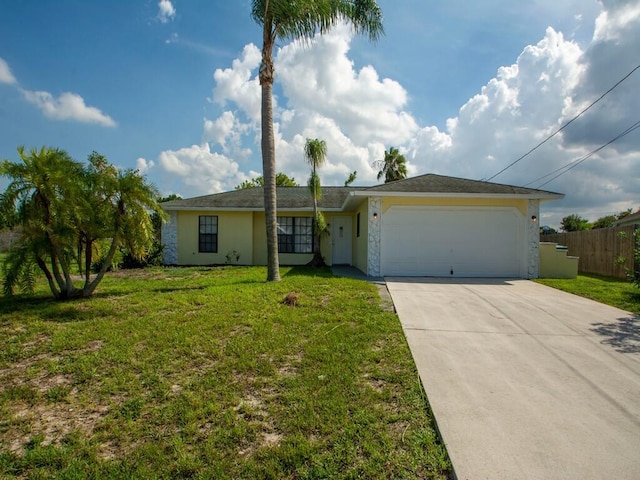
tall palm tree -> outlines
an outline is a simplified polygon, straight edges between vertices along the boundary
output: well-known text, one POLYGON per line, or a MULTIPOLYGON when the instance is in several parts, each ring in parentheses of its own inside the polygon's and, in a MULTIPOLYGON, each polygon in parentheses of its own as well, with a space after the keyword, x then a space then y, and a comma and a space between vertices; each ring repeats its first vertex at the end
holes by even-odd
POLYGON ((275 179, 275 152, 272 103, 272 90, 275 73, 273 59, 273 52, 276 40, 308 40, 318 32, 322 34, 341 21, 346 21, 352 25, 356 33, 368 35, 373 42, 383 33, 382 12, 375 0, 252 0, 251 16, 263 29, 262 59, 259 74, 262 97, 261 111, 262 133, 261 145, 264 177, 264 198, 267 244, 268 281, 279 281, 280 277, 278 260, 276 188, 275 179))
POLYGON ((312 171, 308 181, 308 184, 313 201, 314 212, 313 229, 315 238, 314 245, 314 256, 309 265, 320 266, 324 265, 320 249, 321 234, 324 228, 324 222, 318 211, 318 203, 322 195, 320 178, 316 171, 326 163, 327 149, 325 140, 307 138, 304 149, 305 160, 312 167, 312 171))
POLYGON ((380 180, 384 175, 386 183, 397 180, 405 179, 407 176, 406 160, 404 156, 400 154, 397 148, 391 147, 387 152, 385 149, 385 157, 383 161, 379 163, 381 167, 380 171, 378 172, 377 179, 380 180))

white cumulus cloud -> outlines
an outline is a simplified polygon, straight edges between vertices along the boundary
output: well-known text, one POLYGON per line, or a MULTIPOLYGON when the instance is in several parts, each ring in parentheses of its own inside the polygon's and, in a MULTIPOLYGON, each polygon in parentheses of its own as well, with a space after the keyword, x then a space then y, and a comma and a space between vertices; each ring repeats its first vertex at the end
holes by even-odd
POLYGON ((0 58, 0 83, 13 84, 17 83, 16 79, 12 73, 10 67, 4 59, 0 58))
POLYGON ((224 155, 211 151, 209 145, 206 143, 202 145, 194 145, 176 150, 168 150, 161 152, 158 158, 158 165, 167 173, 174 177, 178 177, 187 190, 179 193, 185 197, 190 197, 210 193, 215 193, 230 190, 247 179, 246 175, 240 172, 238 164, 224 155))
MULTIPOLYGON (((420 172, 429 172, 480 179, 490 177, 523 155, 571 119, 581 110, 595 100, 632 69, 634 61, 631 54, 639 44, 640 20, 628 19, 628 9, 621 8, 614 11, 602 11, 593 40, 584 48, 549 27, 540 43, 525 48, 514 65, 500 68, 497 75, 460 109, 458 116, 448 120, 446 131, 442 132, 435 127, 424 127, 409 145, 409 157, 420 172), (618 20, 617 15, 625 15, 625 21, 618 20)), ((496 182, 537 187, 566 193, 566 199, 544 206, 542 222, 558 226, 562 217, 574 212, 592 220, 630 207, 637 208, 640 195, 640 142, 637 133, 600 151, 568 173, 547 184, 554 175, 546 175, 585 156, 637 121, 640 101, 636 93, 640 85, 640 76, 630 78, 596 106, 538 149, 495 178, 496 182)))
MULTIPOLYGON (((640 34, 640 3, 629 0, 600 0, 602 10, 595 23, 593 38, 580 41, 549 26, 538 42, 524 47, 512 65, 496 66, 496 77, 488 80, 459 110, 456 116, 447 120, 444 130, 433 125, 420 125, 411 111, 410 95, 398 81, 380 76, 373 65, 357 67, 349 55, 352 37, 349 28, 338 28, 303 45, 294 42, 275 51, 276 79, 274 105, 274 125, 277 167, 303 184, 310 173, 302 152, 306 137, 326 140, 329 158, 319 174, 326 185, 341 185, 351 171, 358 170, 357 184, 376 183, 375 162, 383 158, 385 149, 397 146, 407 159, 409 175, 432 173, 478 179, 489 178, 554 132, 636 66, 640 34)), ((202 145, 161 154, 158 163, 164 171, 180 177, 198 194, 229 189, 241 182, 259 163, 260 139, 260 86, 258 80, 260 50, 249 43, 229 68, 215 70, 212 102, 219 110, 217 118, 204 120, 202 145)), ((612 212, 637 205, 640 193, 640 141, 635 133, 598 153, 569 173, 542 187, 567 194, 565 200, 544 207, 541 224, 558 225, 561 217, 574 211, 589 218, 599 212, 612 212)), ((537 187, 550 178, 531 182, 581 157, 635 121, 640 107, 640 70, 598 105, 548 142, 492 181, 537 187)))
POLYGON ((276 76, 280 79, 289 107, 300 113, 313 112, 334 120, 349 137, 359 144, 365 144, 371 140, 392 144, 403 143, 409 140, 419 128, 412 115, 404 110, 408 100, 407 91, 396 81, 388 78, 381 79, 373 66, 367 65, 357 71, 348 56, 353 33, 347 27, 342 26, 323 36, 318 36, 308 45, 297 43, 287 45, 278 52, 276 63, 276 76))
POLYGON ((38 107, 47 117, 58 120, 71 120, 86 123, 92 123, 108 127, 114 127, 118 124, 110 117, 97 108, 86 105, 84 99, 79 95, 75 93, 69 92, 62 93, 59 97, 55 98, 51 93, 44 91, 33 91, 23 90, 23 94, 26 100, 38 107))
MULTIPOLYGON (((287 109, 278 106, 278 97, 274 98, 274 127, 276 138, 277 170, 286 172, 300 183, 305 183, 309 167, 304 163, 303 150, 305 138, 323 138, 327 143, 329 152, 328 161, 321 173, 325 184, 342 184, 351 171, 358 170, 358 182, 374 182, 377 173, 372 164, 383 158, 385 146, 396 145, 409 141, 419 128, 411 114, 404 110, 408 100, 408 94, 399 83, 390 79, 380 79, 375 69, 368 65, 357 71, 348 57, 352 35, 349 29, 341 27, 324 36, 318 37, 305 46, 296 43, 285 46, 275 52, 276 78, 276 92, 281 88, 287 103, 287 109)), ((229 139, 235 144, 250 142, 259 150, 260 130, 261 94, 257 71, 261 60, 259 48, 250 43, 244 49, 240 57, 233 61, 231 68, 215 70, 214 77, 213 102, 227 108, 216 120, 205 120, 203 139, 221 146, 226 153, 229 139)), ((410 172, 417 171, 410 165, 410 172)))
POLYGON ((158 14, 158 18, 162 23, 166 23, 173 19, 176 15, 176 11, 173 5, 170 0, 161 0, 158 4, 159 11, 158 14))
POLYGON ((233 61, 231 69, 216 69, 213 75, 216 84, 213 90, 213 100, 224 107, 230 102, 234 102, 251 121, 259 121, 261 109, 261 92, 258 77, 253 75, 253 71, 261 64, 261 51, 253 44, 249 44, 244 47, 241 57, 233 61))
POLYGON ((228 138, 234 131, 234 127, 237 127, 237 123, 233 112, 229 111, 225 111, 219 118, 213 121, 205 119, 204 126, 204 141, 212 141, 225 147, 228 138))
POLYGON ((145 174, 154 167, 155 163, 153 160, 148 161, 144 158, 141 157, 136 160, 136 168, 140 174, 145 174))

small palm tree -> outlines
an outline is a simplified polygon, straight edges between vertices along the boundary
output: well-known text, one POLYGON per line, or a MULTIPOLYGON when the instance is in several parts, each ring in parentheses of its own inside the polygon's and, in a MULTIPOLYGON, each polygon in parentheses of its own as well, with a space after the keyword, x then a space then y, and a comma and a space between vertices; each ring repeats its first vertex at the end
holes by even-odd
POLYGON ((308 181, 308 184, 313 201, 314 215, 313 227, 315 239, 314 244, 314 256, 309 266, 324 266, 324 261, 322 257, 320 249, 321 235, 326 228, 326 224, 322 215, 318 210, 318 202, 321 198, 322 194, 321 183, 317 170, 326 163, 327 148, 325 140, 307 138, 304 149, 305 160, 312 167, 312 171, 308 181))
POLYGON ((398 180, 405 179, 407 176, 406 160, 404 156, 400 154, 397 148, 392 147, 387 151, 385 151, 385 157, 383 161, 379 162, 380 170, 378 173, 377 178, 379 181, 384 175, 385 179, 385 183, 398 180))
POLYGON ((90 157, 88 166, 75 161, 64 151, 44 147, 39 151, 33 149, 27 154, 21 146, 18 150, 22 163, 5 161, 0 164, 0 175, 10 178, 10 184, 0 198, 0 211, 4 212, 3 217, 10 220, 10 226, 18 225, 22 226, 22 236, 11 249, 4 263, 4 294, 11 295, 17 285, 24 290, 33 290, 36 267, 43 272, 53 295, 57 300, 91 296, 110 266, 118 247, 124 247, 135 258, 143 256, 152 243, 154 230, 150 212, 156 212, 161 219, 167 217, 157 202, 157 191, 133 170, 119 171, 102 156, 94 152, 90 157), (90 273, 93 253, 99 240, 108 241, 110 245, 99 272, 92 277, 90 273), (72 276, 74 263, 78 264, 80 272, 84 274, 84 286, 75 286, 72 276))
POLYGON ((276 169, 273 120, 272 92, 275 75, 273 52, 276 40, 286 40, 309 39, 317 33, 325 33, 341 21, 346 21, 352 25, 356 33, 367 34, 371 40, 376 40, 383 33, 382 12, 375 0, 251 0, 251 16, 262 28, 262 60, 259 73, 262 98, 261 114, 262 132, 261 145, 264 181, 264 201, 267 243, 267 281, 280 281, 278 256, 277 233, 277 213, 275 173, 276 169))

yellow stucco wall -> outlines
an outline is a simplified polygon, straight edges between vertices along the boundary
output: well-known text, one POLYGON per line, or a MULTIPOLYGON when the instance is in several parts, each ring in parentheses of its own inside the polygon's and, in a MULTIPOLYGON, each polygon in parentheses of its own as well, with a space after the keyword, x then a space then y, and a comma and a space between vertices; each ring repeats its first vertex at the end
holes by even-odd
POLYGON ((410 206, 468 206, 479 207, 486 206, 509 207, 516 207, 526 218, 527 212, 527 199, 504 199, 482 198, 448 198, 440 197, 436 198, 396 197, 383 197, 382 202, 382 213, 385 213, 390 207, 395 205, 410 206))
POLYGON ((178 248, 178 264, 183 265, 196 265, 223 264, 227 262, 227 255, 234 250, 241 254, 237 263, 241 265, 251 265, 253 261, 253 252, 252 245, 253 229, 252 212, 200 212, 180 211, 177 216, 178 222, 178 238, 177 242, 178 248), (198 239, 199 219, 200 215, 218 215, 218 253, 198 253, 198 239))
POLYGON ((566 250, 557 250, 557 244, 549 242, 540 242, 539 250, 540 254, 540 270, 539 274, 540 278, 577 278, 578 270, 579 257, 572 256, 568 256, 566 250))
POLYGON ((368 228, 369 224, 368 213, 368 203, 365 199, 353 216, 354 220, 353 232, 354 240, 353 265, 364 273, 367 273, 368 263, 368 228), (357 236, 357 215, 360 214, 360 237, 357 236))

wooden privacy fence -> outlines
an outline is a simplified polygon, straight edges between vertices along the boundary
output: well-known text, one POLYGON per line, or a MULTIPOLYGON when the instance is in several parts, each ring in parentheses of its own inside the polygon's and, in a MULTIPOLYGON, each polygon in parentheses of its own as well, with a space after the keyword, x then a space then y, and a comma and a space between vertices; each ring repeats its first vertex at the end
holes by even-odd
POLYGON ((627 274, 634 270, 634 226, 626 226, 624 227, 608 228, 562 233, 541 235, 540 242, 552 242, 568 247, 568 255, 580 257, 578 269, 580 273, 591 273, 621 278, 627 278, 627 274))

